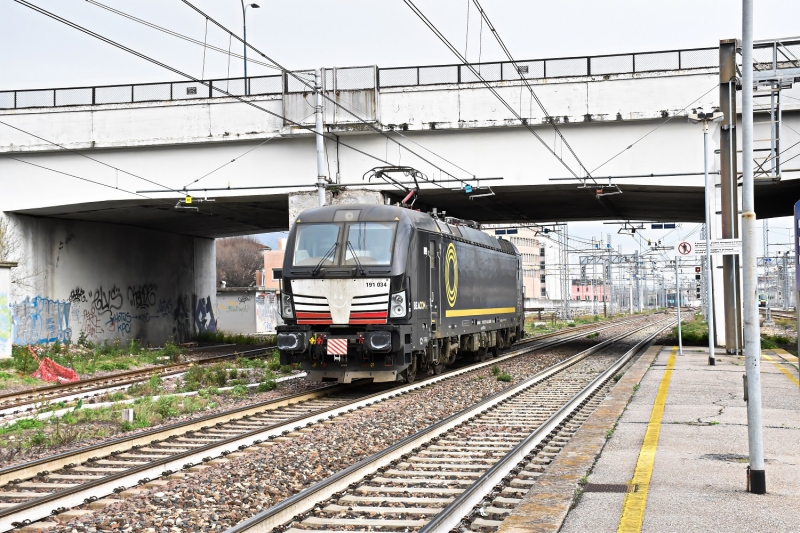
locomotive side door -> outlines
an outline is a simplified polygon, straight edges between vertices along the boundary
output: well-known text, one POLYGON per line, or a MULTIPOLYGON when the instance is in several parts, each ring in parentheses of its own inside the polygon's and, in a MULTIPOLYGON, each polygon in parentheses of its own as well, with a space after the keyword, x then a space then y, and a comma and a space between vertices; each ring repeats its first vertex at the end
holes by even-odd
POLYGON ((439 301, 441 289, 441 245, 438 239, 433 238, 429 240, 429 258, 428 262, 429 268, 429 275, 430 297, 429 301, 432 323, 435 322, 438 329, 439 323, 439 301))
POLYGON ((431 252, 427 236, 424 232, 418 232, 416 256, 414 262, 417 266, 417 273, 416 292, 412 304, 415 316, 418 320, 427 324, 431 318, 430 297, 431 286, 429 261, 431 252))

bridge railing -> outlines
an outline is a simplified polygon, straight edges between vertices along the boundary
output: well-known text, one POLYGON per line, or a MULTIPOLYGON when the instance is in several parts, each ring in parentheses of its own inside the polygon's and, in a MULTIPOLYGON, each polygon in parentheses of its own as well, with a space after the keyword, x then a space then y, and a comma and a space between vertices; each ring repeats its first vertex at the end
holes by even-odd
MULTIPOLYGON (((310 87, 285 73, 275 75, 209 80, 202 82, 190 81, 44 89, 0 91, 0 109, 9 109, 131 103, 226 97, 227 93, 238 96, 273 95, 308 92, 310 87)), ((713 68, 719 65, 718 47, 667 51, 519 61, 516 68, 511 62, 495 62, 475 64, 476 68, 484 79, 491 82, 536 79, 594 76, 713 68)), ((381 68, 372 66, 325 69, 324 80, 325 89, 329 91, 356 90, 478 82, 477 78, 465 65, 443 65, 381 68)), ((296 71, 296 75, 313 85, 313 71, 296 71)))
MULTIPOLYGON (((510 62, 481 63, 473 65, 483 79, 490 82, 509 81, 524 79, 541 79, 594 76, 712 68, 719 66, 718 47, 654 52, 516 61, 516 66, 510 62)), ((379 69, 379 83, 381 88, 465 83, 470 83, 480 81, 470 69, 462 64, 383 68, 379 69)))

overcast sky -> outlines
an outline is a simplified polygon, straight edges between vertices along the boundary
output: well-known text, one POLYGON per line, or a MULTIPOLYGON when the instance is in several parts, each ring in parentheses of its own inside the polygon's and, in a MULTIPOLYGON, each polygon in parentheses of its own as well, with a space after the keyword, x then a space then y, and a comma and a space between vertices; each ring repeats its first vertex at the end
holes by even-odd
MULTIPOLYGON (((577 56, 715 46, 721 39, 741 36, 741 0, 557 0, 482 0, 482 5, 508 47, 518 59, 577 56)), ((362 65, 392 66, 453 63, 454 57, 401 0, 256 0, 260 9, 247 8, 248 41, 290 69, 362 65)), ((0 90, 179 80, 179 76, 50 19, 14 1, 0 1, 0 90)), ((196 77, 213 78, 242 75, 242 61, 198 46, 166 35, 108 11, 88 0, 34 0, 30 2, 196 77)), ((416 4, 471 61, 502 60, 501 53, 469 0, 415 0, 416 4)), ((104 0, 102 4, 226 50, 232 45, 227 37, 181 0, 104 0)), ((755 40, 800 35, 800 0, 758 0, 755 7, 755 40)), ((197 6, 225 25, 241 34, 242 12, 239 0, 195 0, 197 6)), ((633 251, 634 239, 616 234, 616 227, 593 223, 571 224, 571 235, 590 238, 612 233, 612 243, 624 245, 623 251, 633 251)), ((790 243, 791 222, 783 218, 772 221, 775 243, 790 243)), ((697 229, 695 225, 685 225, 673 232, 645 231, 647 237, 674 241, 697 229)), ((248 75, 275 73, 266 67, 250 64, 248 75)), ((232 51, 241 53, 241 47, 233 44, 232 51)))

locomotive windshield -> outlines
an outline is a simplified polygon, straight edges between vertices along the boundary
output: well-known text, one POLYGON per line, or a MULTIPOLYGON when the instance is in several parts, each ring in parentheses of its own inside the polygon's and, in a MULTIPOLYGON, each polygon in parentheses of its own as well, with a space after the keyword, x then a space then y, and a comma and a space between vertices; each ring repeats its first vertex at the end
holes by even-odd
POLYGON ((293 266, 330 266, 339 264, 347 266, 368 265, 391 265, 394 236, 397 225, 396 222, 356 222, 347 224, 326 223, 314 224, 298 224, 295 244, 293 266))
POLYGON ((339 240, 340 224, 300 224, 297 231, 293 265, 316 267, 325 256, 322 266, 334 264, 336 257, 334 246, 339 240))
POLYGON ((349 225, 347 236, 348 244, 344 249, 344 265, 356 265, 356 257, 362 265, 391 265, 393 239, 396 226, 395 222, 360 222, 349 225))

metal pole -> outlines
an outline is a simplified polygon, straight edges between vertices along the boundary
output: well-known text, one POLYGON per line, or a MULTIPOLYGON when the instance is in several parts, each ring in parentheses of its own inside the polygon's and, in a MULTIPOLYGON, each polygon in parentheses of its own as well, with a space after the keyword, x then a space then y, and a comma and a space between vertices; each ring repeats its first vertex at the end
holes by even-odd
POLYGON ((764 287, 766 299, 765 306, 765 317, 763 324, 767 326, 775 325, 771 317, 771 303, 772 297, 771 290, 770 275, 771 259, 769 253, 769 230, 768 219, 764 219, 762 222, 763 234, 763 249, 764 271, 764 287))
MULTIPOLYGON (((738 75, 736 64, 737 40, 721 40, 720 45, 720 106, 724 117, 720 127, 720 164, 721 238, 738 238, 737 216, 738 212, 737 161, 737 135, 736 82, 738 75)), ((737 256, 728 255, 722 257, 723 274, 722 293, 724 300, 724 335, 726 352, 738 354, 741 343, 739 283, 739 262, 737 256)))
POLYGON ((633 313, 633 281, 634 280, 630 279, 629 286, 629 314, 632 315, 633 313))
POLYGON ((243 15, 243 27, 244 61, 244 77, 245 91, 245 95, 249 95, 247 80, 247 55, 246 32, 246 7, 243 0, 241 0, 243 15))
POLYGON ((708 120, 703 120, 704 140, 704 165, 705 187, 705 196, 706 250, 705 254, 707 301, 707 318, 709 341, 709 354, 708 365, 715 366, 715 353, 714 348, 715 344, 714 327, 713 298, 711 258, 710 249, 710 225, 714 187, 713 180, 708 171, 708 120))
POLYGON ((783 288, 782 292, 783 296, 783 302, 782 300, 784 310, 789 310, 789 298, 787 261, 787 257, 789 252, 788 251, 784 253, 782 260, 783 266, 783 288))
POLYGON ((753 0, 743 0, 742 18, 743 32, 742 53, 742 102, 743 106, 742 117, 743 134, 742 159, 743 163, 742 204, 742 238, 743 242, 742 259, 744 270, 744 345, 748 400, 747 404, 748 426, 750 492, 757 494, 766 494, 763 440, 760 371, 760 341, 757 287, 756 213, 754 209, 753 152, 753 0))
POLYGON ((679 286, 679 262, 677 256, 675 259, 675 268, 676 290, 676 302, 678 330, 678 334, 679 356, 683 356, 682 347, 682 339, 681 316, 680 287, 679 286))
POLYGON ((641 298, 640 283, 639 255, 639 250, 635 250, 634 254, 635 256, 635 280, 636 288, 637 308, 637 312, 641 312, 641 298))
POLYGON ((323 123, 323 105, 321 75, 320 69, 315 69, 315 76, 316 104, 315 108, 316 122, 315 130, 316 134, 317 169, 318 177, 317 183, 319 206, 325 206, 325 189, 326 180, 325 171, 325 153, 323 123))

